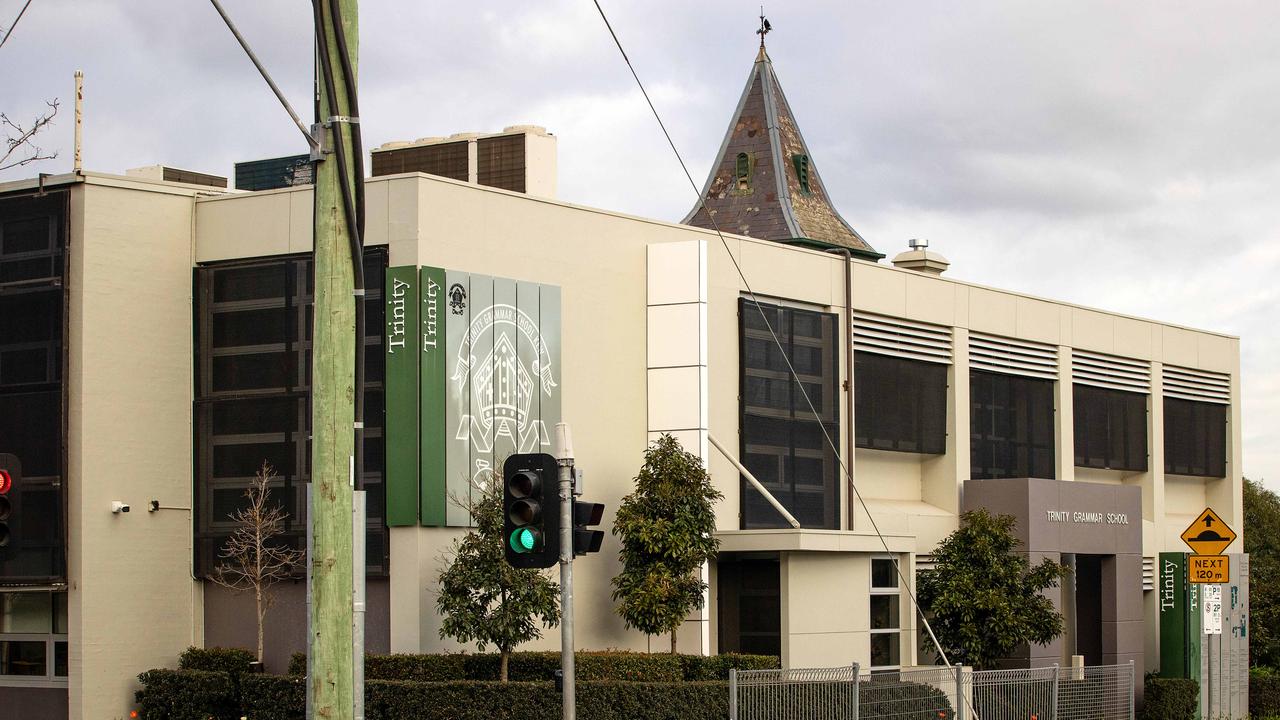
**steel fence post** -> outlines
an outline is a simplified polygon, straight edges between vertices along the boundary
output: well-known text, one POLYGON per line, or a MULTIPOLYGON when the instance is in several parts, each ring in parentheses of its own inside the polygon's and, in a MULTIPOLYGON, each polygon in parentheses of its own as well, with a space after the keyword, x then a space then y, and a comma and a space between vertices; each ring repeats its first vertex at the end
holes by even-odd
POLYGON ((729 672, 729 720, 737 720, 737 668, 731 668, 729 672))
POLYGON ((963 720, 964 716, 964 704, 963 671, 961 662, 954 665, 956 689, 956 695, 955 718, 958 720, 963 720))
POLYGON ((1129 678, 1130 682, 1129 689, 1129 719, 1132 720, 1135 716, 1136 677, 1135 661, 1131 659, 1129 662, 1129 678))
POLYGON ((1058 663, 1054 663, 1052 667, 1053 669, 1053 674, 1051 698, 1051 703, 1050 720, 1056 720, 1058 715, 1059 693, 1059 685, 1060 681, 1061 669, 1058 663))
POLYGON ((852 663, 853 689, 852 720, 857 720, 860 716, 860 666, 858 662, 852 663))

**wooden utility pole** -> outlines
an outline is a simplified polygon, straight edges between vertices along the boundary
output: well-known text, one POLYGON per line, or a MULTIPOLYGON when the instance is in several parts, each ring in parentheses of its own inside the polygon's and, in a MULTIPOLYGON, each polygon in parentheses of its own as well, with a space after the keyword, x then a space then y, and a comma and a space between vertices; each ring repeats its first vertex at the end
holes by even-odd
POLYGON ((341 71, 344 62, 335 38, 335 24, 340 23, 346 40, 348 59, 354 72, 358 54, 357 0, 339 0, 337 18, 330 13, 330 4, 321 0, 318 31, 325 37, 319 73, 326 63, 332 70, 334 90, 332 98, 323 79, 319 82, 321 122, 326 126, 326 149, 338 142, 344 144, 346 165, 342 167, 335 152, 316 165, 315 182, 314 276, 315 282, 312 396, 312 555, 310 559, 311 605, 309 648, 311 660, 310 687, 312 718, 324 720, 350 720, 353 716, 353 545, 352 500, 354 477, 355 325, 354 270, 351 240, 341 183, 354 195, 354 163, 363 162, 353 151, 350 95, 341 71))

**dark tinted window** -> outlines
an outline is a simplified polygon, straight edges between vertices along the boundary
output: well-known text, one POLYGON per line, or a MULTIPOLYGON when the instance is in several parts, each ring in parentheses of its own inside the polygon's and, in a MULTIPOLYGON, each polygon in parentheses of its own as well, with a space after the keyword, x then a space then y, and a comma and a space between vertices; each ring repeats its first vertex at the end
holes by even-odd
POLYGON ((976 371, 970 372, 971 417, 971 478, 976 479, 1019 477, 1055 478, 1053 381, 1020 376, 976 371))
MULTIPOLYGON (((305 546, 306 484, 309 480, 310 371, 313 280, 309 255, 268 260, 209 265, 197 269, 195 276, 197 392, 195 406, 196 438, 197 572, 202 575, 212 571, 222 544, 235 525, 228 516, 243 506, 245 488, 265 461, 279 476, 272 488, 272 498, 288 512, 283 542, 299 548, 305 546)), ((383 375, 381 292, 387 255, 381 248, 366 251, 366 361, 364 486, 368 493, 368 569, 371 574, 385 574, 387 568, 382 471, 383 375)))
POLYGON ((22 473, 7 497, 8 515, 3 521, 9 540, 0 550, 0 586, 7 582, 48 582, 65 576, 63 429, 64 296, 65 292, 64 259, 67 193, 55 191, 39 196, 0 198, 0 453, 16 456, 22 473))
POLYGON ((855 429, 857 447, 929 454, 944 454, 946 441, 946 400, 947 366, 935 363, 924 362, 865 352, 856 352, 855 357, 855 429))
MULTIPOLYGON (((836 315, 740 301, 742 393, 741 457, 744 464, 805 527, 838 528, 838 503, 839 461, 826 439, 839 439, 838 325, 836 315), (799 377, 800 385, 789 375, 788 359, 799 377), (781 344, 781 350, 769 330, 771 326, 781 344), (813 409, 800 389, 801 383, 813 409)), ((744 480, 741 486, 741 524, 743 528, 786 527, 786 521, 762 495, 744 480)))
POLYGON ((1193 401, 1164 397, 1165 472, 1173 474, 1214 477, 1224 477, 1226 473, 1226 422, 1228 405, 1193 401))
POLYGON ((1073 387, 1074 438, 1075 466, 1138 471, 1147 471, 1147 395, 1075 383, 1073 387))

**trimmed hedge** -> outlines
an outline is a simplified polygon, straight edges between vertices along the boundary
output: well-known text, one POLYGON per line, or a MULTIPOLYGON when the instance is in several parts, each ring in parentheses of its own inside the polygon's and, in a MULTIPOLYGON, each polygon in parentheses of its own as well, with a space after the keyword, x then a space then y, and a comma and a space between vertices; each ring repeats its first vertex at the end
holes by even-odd
MULTIPOLYGON (((136 694, 144 720, 236 720, 242 716, 258 720, 303 720, 305 701, 304 680, 297 676, 244 675, 237 687, 226 673, 186 670, 151 670, 139 676, 144 688, 136 694)), ((519 708, 519 720, 559 720, 562 700, 553 683, 464 681, 429 682, 367 680, 365 709, 368 720, 517 720, 512 708, 519 708)), ((580 720, 721 720, 728 715, 728 687, 726 682, 585 682, 577 686, 577 710, 580 720)), ((952 717, 951 705, 943 693, 930 686, 900 683, 878 685, 873 680, 860 686, 862 717, 925 720, 952 717)), ((810 720, 813 704, 819 696, 847 707, 852 701, 851 685, 798 685, 793 692, 794 716, 778 720, 810 720)))
MULTIPOLYGON (((242 716, 256 720, 305 720, 306 691, 304 678, 300 677, 269 675, 245 675, 241 681, 240 705, 243 711, 237 718, 242 716)), ((153 720, 150 716, 143 715, 146 720, 153 720)))
POLYGON ((138 675, 143 688, 135 694, 141 717, 150 720, 188 720, 192 718, 208 718, 212 720, 236 720, 240 717, 238 696, 228 673, 195 670, 151 670, 138 675))
MULTIPOLYGON (((776 656, 728 654, 713 656, 657 654, 615 651, 580 652, 575 655, 575 669, 579 681, 624 682, 727 681, 730 668, 745 670, 777 668, 780 664, 776 656)), ((499 678, 500 656, 493 653, 479 654, 403 654, 366 656, 364 676, 368 679, 416 681, 420 682, 491 681, 499 678)), ((509 681, 550 681, 560 666, 559 652, 517 652, 511 655, 508 669, 509 681)), ((304 653, 294 653, 287 671, 293 675, 305 675, 306 657, 304 653)))
POLYGON ((691 655, 680 655, 684 681, 712 681, 717 680, 728 681, 730 669, 743 670, 754 670, 775 669, 780 667, 780 659, 776 656, 728 653, 711 656, 691 655))
MULTIPOLYGON (((512 708, 519 708, 519 720, 557 720, 561 715, 561 697, 552 683, 470 681, 466 682, 428 683, 401 681, 370 681, 366 698, 365 716, 370 720, 487 720, 516 718, 512 708)), ((633 720, 721 720, 728 715, 728 691, 726 683, 582 682, 577 689, 577 717, 583 720, 611 720, 618 717, 633 720)))
POLYGON ((1144 688, 1144 703, 1140 716, 1140 720, 1193 720, 1198 708, 1199 685, 1195 679, 1147 677, 1144 688))
MULTIPOLYGON (((144 720, 237 720, 243 716, 259 720, 303 720, 305 711, 305 684, 299 676, 243 675, 238 691, 226 673, 186 670, 151 670, 138 676, 144 687, 135 695, 144 720)), ((520 707, 520 720, 558 720, 561 710, 561 697, 553 683, 465 681, 433 682, 366 680, 366 719, 371 720, 492 720, 513 718, 512 708, 520 707)), ((580 682, 576 701, 580 720, 604 720, 625 716, 631 720, 722 720, 728 713, 728 684, 720 682, 580 682)))
POLYGON ((1249 710, 1251 717, 1257 720, 1266 720, 1270 718, 1280 717, 1280 673, 1270 668, 1251 668, 1249 678, 1249 710))
POLYGON ((224 648, 220 647, 206 648, 199 648, 192 646, 183 651, 179 657, 179 668, 186 670, 198 670, 239 674, 249 672, 251 663, 256 660, 256 656, 250 651, 238 648, 224 648))

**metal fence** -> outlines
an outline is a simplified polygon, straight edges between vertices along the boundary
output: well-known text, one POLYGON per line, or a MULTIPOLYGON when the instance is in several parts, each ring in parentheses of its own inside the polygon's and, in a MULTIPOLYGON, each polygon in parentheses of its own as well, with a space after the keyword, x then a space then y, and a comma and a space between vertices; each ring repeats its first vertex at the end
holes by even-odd
POLYGON ((965 680, 972 704, 974 720, 1131 720, 1134 716, 1134 664, 1076 667, 1056 667, 972 672, 965 680))
POLYGON ((1125 665, 1066 668, 1056 667, 976 672, 958 667, 934 667, 868 674, 856 665, 837 668, 730 671, 730 720, 1131 720, 1134 716, 1134 665, 1125 665))

